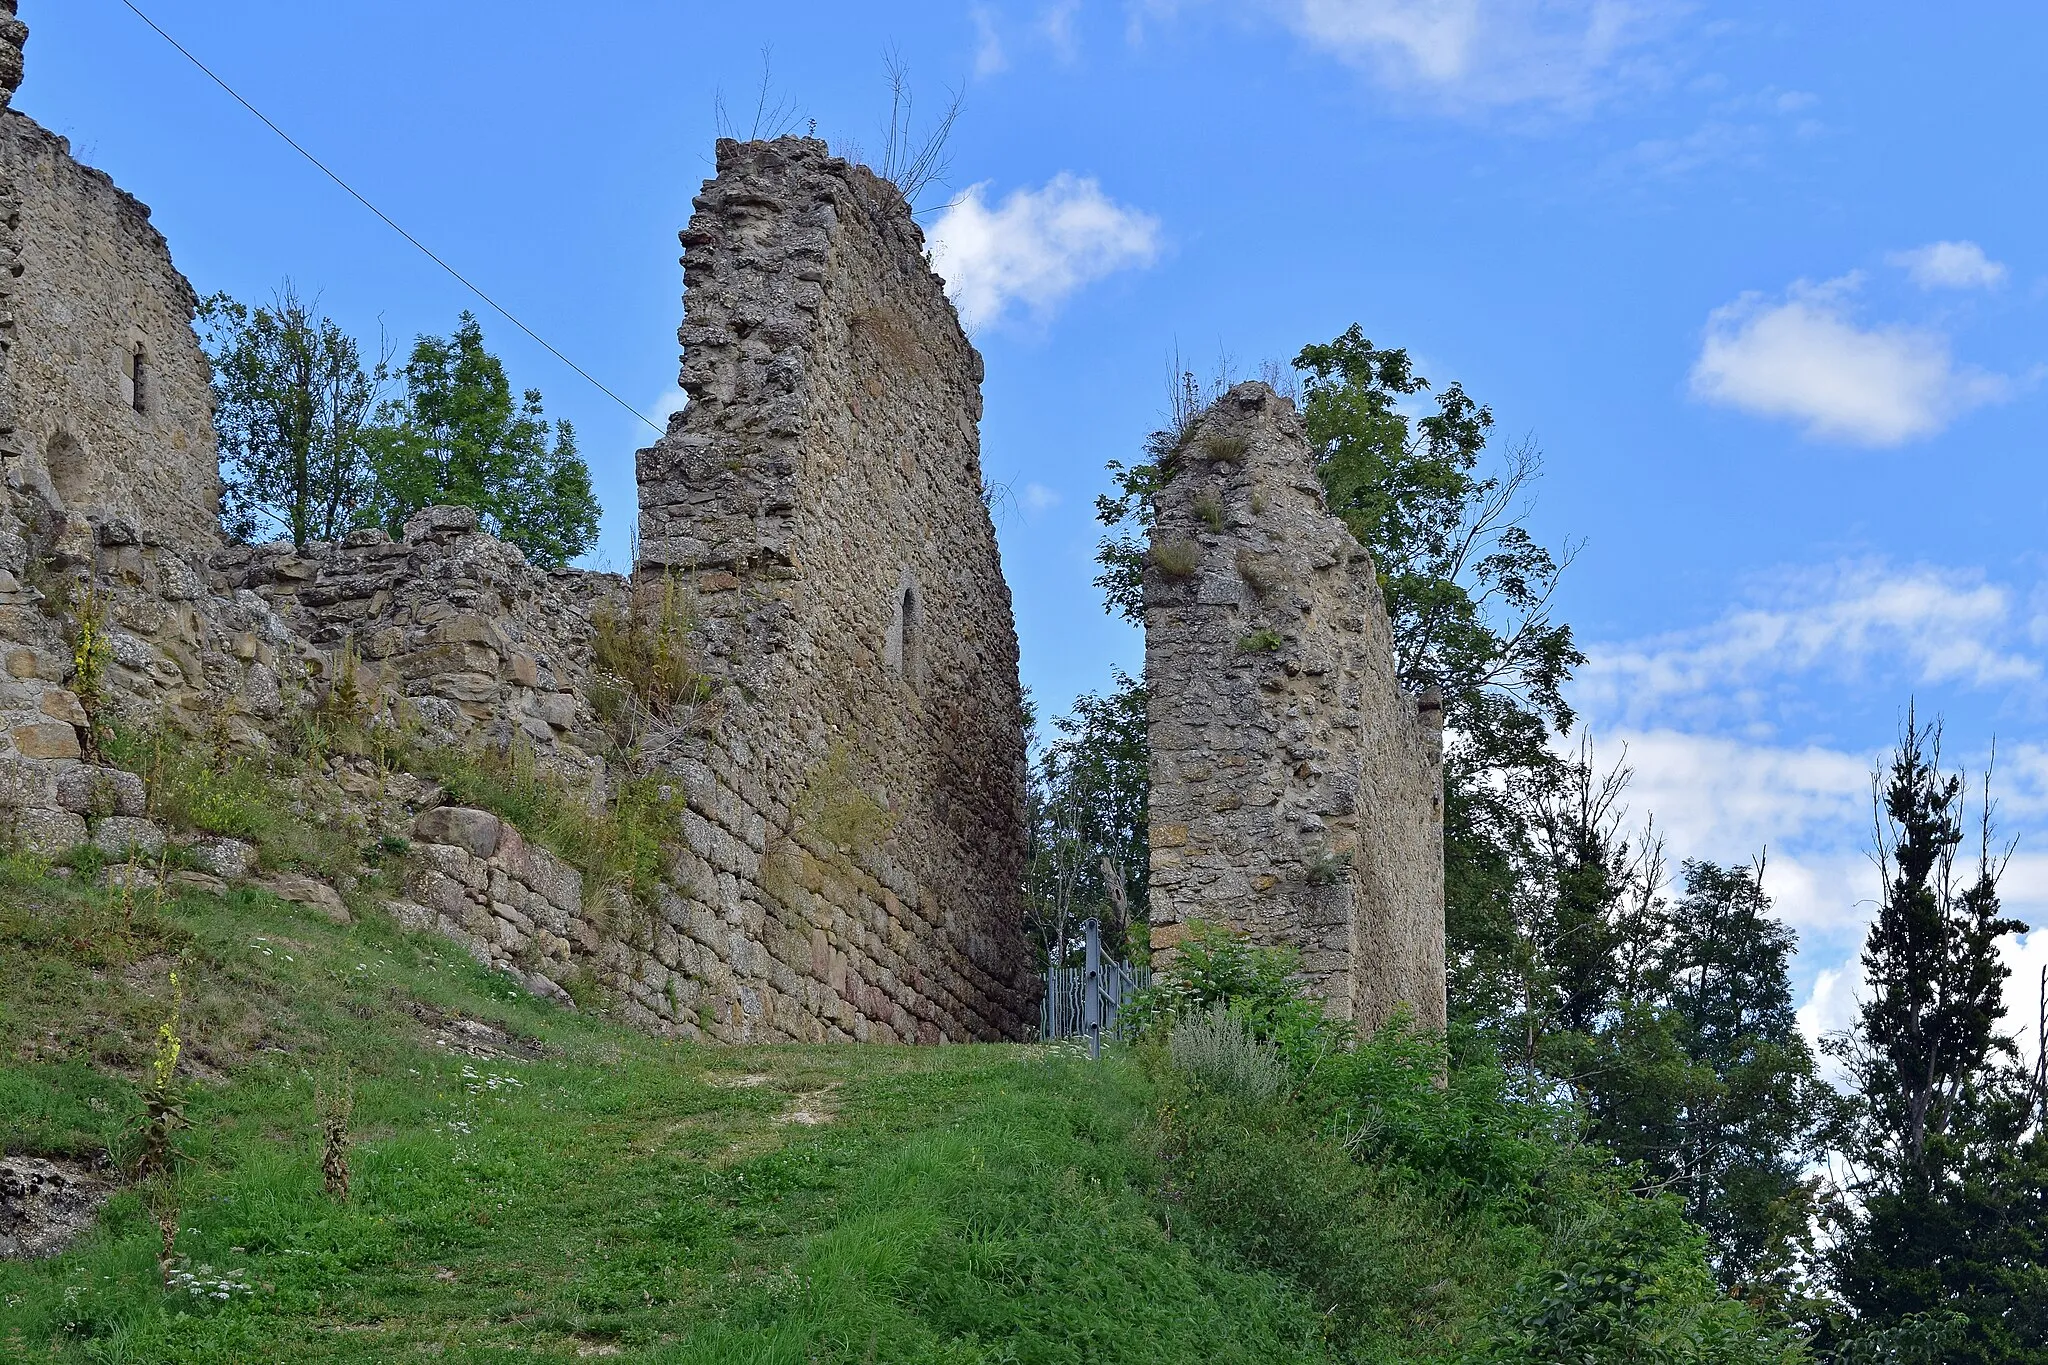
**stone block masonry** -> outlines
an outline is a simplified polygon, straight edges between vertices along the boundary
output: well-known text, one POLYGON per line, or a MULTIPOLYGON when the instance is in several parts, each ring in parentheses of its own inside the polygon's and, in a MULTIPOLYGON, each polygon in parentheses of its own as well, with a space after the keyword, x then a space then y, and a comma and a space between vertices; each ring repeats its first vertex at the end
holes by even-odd
MULTIPOLYGON (((46 503, 75 515, 108 516, 134 525, 144 539, 202 553, 219 543, 219 482, 208 364, 191 327, 197 300, 143 204, 70 155, 68 143, 12 108, 0 107, 0 460, 8 484, 35 488, 46 503)), ((21 80, 21 44, 27 37, 12 0, 3 0, 0 16, 0 87, 11 91, 21 80)))
POLYGON ((1151 895, 1155 960, 1167 964, 1193 921, 1241 928, 1257 943, 1299 948, 1305 982, 1333 1014, 1374 1028, 1405 1007, 1425 1028, 1445 1025, 1441 705, 1403 693, 1397 678, 1390 625, 1369 554, 1329 511, 1294 405, 1262 384, 1242 384, 1197 420, 1171 459, 1159 494, 1144 589, 1151 767, 1151 895))
POLYGON ((1014 619, 983 494, 978 441, 981 365, 926 258, 923 239, 896 187, 808 138, 718 145, 718 177, 705 186, 683 239, 686 293, 681 382, 690 400, 659 443, 639 455, 641 582, 677 574, 695 599, 703 665, 718 690, 703 730, 669 761, 689 799, 687 842, 666 920, 704 953, 713 988, 704 1012, 723 1036, 924 1040, 1023 1037, 1035 1010, 1020 904, 1024 846, 1024 747, 1014 619))

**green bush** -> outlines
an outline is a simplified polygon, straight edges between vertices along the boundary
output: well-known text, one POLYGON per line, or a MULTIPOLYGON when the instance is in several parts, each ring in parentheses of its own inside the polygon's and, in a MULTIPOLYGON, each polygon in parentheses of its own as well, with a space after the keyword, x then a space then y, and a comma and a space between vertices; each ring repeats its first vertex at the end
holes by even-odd
POLYGON ((1223 1002, 1216 1002, 1204 1012, 1183 1014, 1173 1021, 1168 1036, 1169 1054, 1175 1067, 1201 1085, 1257 1103, 1269 1102, 1278 1094, 1288 1079, 1288 1068, 1274 1047, 1255 1038, 1243 1021, 1229 1013, 1223 1002))
POLYGON ((1349 1025, 1326 1018, 1320 1004, 1304 997, 1295 979, 1300 955, 1293 949, 1254 947, 1244 933, 1195 921, 1179 945, 1171 969, 1158 973, 1152 986, 1128 1005, 1125 1017, 1139 1034, 1170 1026, 1172 1020, 1220 1004, 1243 1023, 1254 1037, 1275 1044, 1291 1065, 1304 1070, 1321 1057, 1348 1044, 1349 1025))

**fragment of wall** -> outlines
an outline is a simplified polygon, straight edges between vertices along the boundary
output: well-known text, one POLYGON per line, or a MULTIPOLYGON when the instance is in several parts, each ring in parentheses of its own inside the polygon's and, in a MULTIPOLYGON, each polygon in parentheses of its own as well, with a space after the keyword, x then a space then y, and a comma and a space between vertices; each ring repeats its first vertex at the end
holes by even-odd
POLYGON ((202 551, 219 544, 219 476, 211 414, 210 370, 192 328, 197 300, 143 204, 70 155, 68 143, 13 109, 0 109, 0 338, 5 340, 5 371, 0 373, 0 451, 10 483, 38 486, 54 506, 128 522, 147 540, 202 551))
POLYGON ((437 506, 410 517, 396 539, 377 529, 358 530, 337 543, 313 542, 300 552, 288 543, 224 549, 210 563, 218 585, 229 593, 250 592, 305 641, 315 687, 323 692, 346 671, 370 718, 411 727, 430 743, 527 749, 572 779, 595 776, 608 741, 588 701, 594 611, 623 599, 624 581, 612 575, 532 566, 517 547, 482 533, 474 510, 437 506))
POLYGON ((1375 1028, 1405 1006, 1424 1027, 1444 1024, 1441 710, 1405 694, 1398 683, 1390 627, 1370 556, 1327 507, 1294 406, 1259 383, 1233 388, 1196 422, 1168 465, 1145 574, 1146 677, 1151 751, 1150 825, 1153 943, 1166 963, 1194 921, 1241 928, 1257 943, 1299 948, 1304 982, 1332 1014, 1375 1028))
POLYGON ((1023 858, 1023 743, 1014 618, 982 492, 978 440, 980 362, 924 258, 923 239, 894 187, 806 138, 718 144, 718 178, 706 184, 683 240, 686 299, 682 384, 691 402, 640 461, 642 582, 677 574, 694 596, 705 668, 719 687, 704 728, 672 763, 689 798, 688 843, 665 920, 684 935, 689 970, 705 982, 715 1030, 731 1038, 931 1040, 1022 1036, 1034 1005, 1018 904, 1023 858))

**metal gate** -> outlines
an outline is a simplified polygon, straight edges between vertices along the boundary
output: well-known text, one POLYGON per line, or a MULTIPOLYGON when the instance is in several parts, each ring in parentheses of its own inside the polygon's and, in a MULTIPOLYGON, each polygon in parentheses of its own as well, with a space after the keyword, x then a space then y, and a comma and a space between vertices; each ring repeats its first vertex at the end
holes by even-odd
POLYGON ((1049 968, 1041 1013, 1041 1038, 1047 1040, 1071 1037, 1087 1038, 1091 1057, 1099 1056, 1102 1038, 1124 1038, 1124 1008, 1137 993, 1150 985, 1151 971, 1103 958, 1099 922, 1091 917, 1081 923, 1082 966, 1049 968))

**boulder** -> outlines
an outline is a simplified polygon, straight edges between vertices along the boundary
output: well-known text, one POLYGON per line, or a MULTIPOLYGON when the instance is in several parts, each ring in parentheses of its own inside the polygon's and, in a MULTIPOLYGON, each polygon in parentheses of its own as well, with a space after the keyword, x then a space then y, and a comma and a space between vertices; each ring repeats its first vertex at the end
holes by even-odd
POLYGON ((153 859, 164 851, 166 841, 163 832, 150 820, 128 816, 107 816, 91 821, 91 843, 110 856, 121 857, 136 855, 153 859))
POLYGON ((459 847, 478 858, 489 859, 497 852, 502 835, 502 824, 497 817, 486 811, 472 808, 443 806, 423 812, 415 822, 414 835, 421 842, 459 847))
POLYGON ((256 866, 258 852, 253 844, 222 836, 209 836, 195 841, 187 847, 190 857, 200 870, 228 882, 244 880, 256 866))

